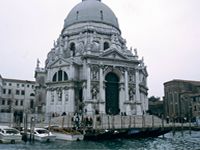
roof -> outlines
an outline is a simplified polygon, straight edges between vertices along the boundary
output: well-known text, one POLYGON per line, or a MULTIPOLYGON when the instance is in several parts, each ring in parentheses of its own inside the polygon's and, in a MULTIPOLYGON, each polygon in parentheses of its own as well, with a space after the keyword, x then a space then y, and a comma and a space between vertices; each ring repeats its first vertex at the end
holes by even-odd
POLYGON ((3 78, 3 81, 10 82, 15 82, 19 83, 17 82, 24 83, 28 83, 35 84, 36 82, 35 81, 23 80, 17 79, 13 79, 3 78))
POLYGON ((169 83, 176 82, 181 82, 190 83, 195 85, 199 85, 200 87, 200 81, 186 80, 178 79, 174 79, 170 81, 164 83, 164 85, 169 83))
POLYGON ((115 15, 111 9, 106 5, 104 4, 99 0, 83 0, 82 2, 78 4, 72 9, 68 15, 65 20, 64 27, 65 28, 74 24, 86 22, 95 22, 107 24, 119 29, 118 21, 115 15))

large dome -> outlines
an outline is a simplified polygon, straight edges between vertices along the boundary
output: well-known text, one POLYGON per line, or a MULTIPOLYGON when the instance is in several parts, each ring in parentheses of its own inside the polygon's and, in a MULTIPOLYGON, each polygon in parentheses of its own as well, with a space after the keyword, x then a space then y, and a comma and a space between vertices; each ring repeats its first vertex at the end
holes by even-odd
POLYGON ((118 21, 115 15, 111 9, 107 6, 105 4, 101 3, 101 0, 83 0, 83 1, 75 6, 70 12, 65 20, 64 27, 65 28, 72 25, 77 23, 88 22, 94 22, 107 24, 116 27, 118 30, 119 28, 118 21))

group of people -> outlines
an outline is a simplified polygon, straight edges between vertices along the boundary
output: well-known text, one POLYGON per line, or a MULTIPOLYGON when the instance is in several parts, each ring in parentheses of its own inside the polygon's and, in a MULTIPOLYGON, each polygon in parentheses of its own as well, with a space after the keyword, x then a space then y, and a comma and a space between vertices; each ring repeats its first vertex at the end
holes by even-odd
POLYGON ((72 121, 75 128, 78 129, 81 127, 91 127, 93 125, 93 121, 92 117, 87 116, 85 117, 82 116, 76 113, 72 118, 72 121))

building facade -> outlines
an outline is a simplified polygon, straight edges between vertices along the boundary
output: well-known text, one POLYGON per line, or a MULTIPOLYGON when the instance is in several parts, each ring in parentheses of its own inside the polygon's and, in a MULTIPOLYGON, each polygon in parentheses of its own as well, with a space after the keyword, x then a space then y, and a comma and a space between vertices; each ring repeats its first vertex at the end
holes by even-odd
MULTIPOLYGON (((139 59, 136 48, 133 55, 132 49, 128 49, 126 45, 126 40, 122 37, 117 18, 111 9, 99 0, 83 0, 72 9, 65 20, 64 26, 60 35, 52 48, 48 54, 45 64, 45 68, 40 68, 38 63, 35 73, 37 85, 44 81, 37 81, 42 76, 45 82, 44 86, 46 90, 45 110, 47 115, 56 114, 61 115, 67 113, 75 113, 98 114, 100 113, 112 115, 124 114, 131 115, 141 115, 145 113, 148 108, 148 97, 147 78, 148 74, 143 59, 139 59)), ((40 93, 39 89, 35 91, 40 93)))
POLYGON ((35 111, 35 82, 33 81, 22 80, 12 79, 2 78, 0 75, 0 112, 3 113, 12 113, 14 116, 14 120, 12 121, 16 121, 16 119, 19 119, 21 123, 23 119, 23 112, 32 113, 35 111))
POLYGON ((165 113, 165 117, 171 118, 175 118, 179 122, 181 118, 185 118, 187 121, 200 115, 200 107, 199 109, 200 101, 199 97, 200 93, 200 82, 198 81, 178 80, 174 80, 164 83, 164 103, 165 113))
POLYGON ((163 107, 163 101, 159 99, 161 98, 157 97, 152 96, 152 97, 149 98, 149 108, 148 113, 152 115, 155 115, 161 118, 164 113, 164 108, 163 110, 164 105, 163 107))

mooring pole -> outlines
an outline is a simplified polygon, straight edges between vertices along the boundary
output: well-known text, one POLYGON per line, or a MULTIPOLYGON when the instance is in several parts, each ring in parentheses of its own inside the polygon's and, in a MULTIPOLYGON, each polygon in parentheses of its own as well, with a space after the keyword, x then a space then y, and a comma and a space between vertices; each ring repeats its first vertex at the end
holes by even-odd
POLYGON ((175 134, 175 119, 173 115, 173 137, 175 134))
POLYGON ((152 128, 154 128, 154 115, 152 115, 152 128))
POLYGON ((131 128, 132 118, 130 114, 129 119, 129 128, 131 128))
POLYGON ((135 120, 136 120, 134 115, 134 128, 136 127, 136 121, 135 120))
MULTIPOLYGON (((64 128, 64 123, 65 119, 63 115, 62 120, 62 122, 61 127, 64 128)), ((50 130, 49 129, 49 131, 50 131, 50 130)))
POLYGON ((181 117, 181 133, 183 137, 183 117, 181 117))
POLYGON ((108 114, 108 129, 110 129, 110 125, 109 116, 108 114))
MULTIPOLYGON (((162 113, 162 131, 164 131, 164 115, 162 113)), ((164 139, 164 135, 163 133, 163 137, 164 139)))
POLYGON ((24 119, 24 133, 23 138, 24 142, 27 142, 27 114, 25 110, 24 119))
POLYGON ((191 136, 191 117, 190 115, 189 122, 189 133, 191 136))

